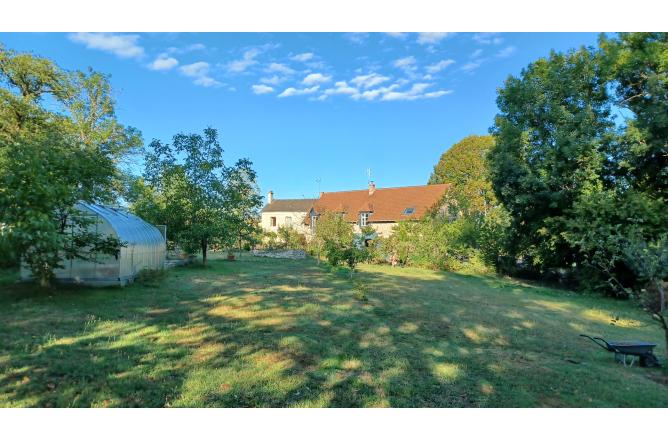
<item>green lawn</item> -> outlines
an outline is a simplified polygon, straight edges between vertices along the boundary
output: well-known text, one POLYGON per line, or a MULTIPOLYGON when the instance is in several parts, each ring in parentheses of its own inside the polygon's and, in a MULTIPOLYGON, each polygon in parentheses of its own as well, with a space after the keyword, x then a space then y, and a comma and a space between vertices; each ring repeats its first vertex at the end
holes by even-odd
POLYGON ((665 364, 665 348, 659 328, 630 303, 531 286, 507 279, 465 275, 417 269, 364 265, 355 277, 369 285, 368 302, 358 301, 348 276, 317 265, 314 260, 290 261, 244 257, 243 261, 230 262, 214 259, 208 267, 175 268, 166 279, 152 285, 102 289, 68 289, 42 294, 29 285, 13 283, 15 273, 0 273, 0 406, 93 406, 100 407, 153 406, 189 407, 196 406, 346 407, 371 406, 417 407, 522 406, 668 406, 668 369, 625 368, 613 362, 612 356, 577 335, 583 332, 615 339, 644 339, 662 343, 656 350, 665 364))

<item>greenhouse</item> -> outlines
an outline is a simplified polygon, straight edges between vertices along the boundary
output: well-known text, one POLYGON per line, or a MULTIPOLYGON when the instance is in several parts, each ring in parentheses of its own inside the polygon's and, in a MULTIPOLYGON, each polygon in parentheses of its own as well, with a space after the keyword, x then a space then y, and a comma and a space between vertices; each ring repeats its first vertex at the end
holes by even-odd
MULTIPOLYGON (((97 221, 90 226, 99 234, 115 236, 125 244, 116 255, 99 255, 96 262, 76 259, 62 261, 64 267, 54 270, 55 277, 58 281, 97 286, 125 285, 132 282, 142 269, 163 269, 166 256, 166 242, 164 225, 161 229, 122 209, 94 204, 80 202, 75 206, 82 214, 96 217, 97 221)), ((29 269, 23 265, 21 271, 22 279, 31 279, 32 275, 29 269)))

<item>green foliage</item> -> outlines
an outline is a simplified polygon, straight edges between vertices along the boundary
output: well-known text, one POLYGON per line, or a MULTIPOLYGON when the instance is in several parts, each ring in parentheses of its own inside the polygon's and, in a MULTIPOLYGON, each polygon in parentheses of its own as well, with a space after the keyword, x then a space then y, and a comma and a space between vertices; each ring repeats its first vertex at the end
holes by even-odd
POLYGON ((19 265, 19 261, 14 249, 14 246, 9 240, 5 233, 4 228, 0 225, 0 268, 16 267, 19 265))
POLYGON ((198 134, 178 134, 173 137, 172 145, 156 140, 151 142, 146 158, 144 180, 150 186, 150 190, 138 182, 136 195, 137 199, 131 201, 131 209, 147 209, 154 214, 154 218, 167 225, 168 234, 185 252, 194 253, 201 249, 204 264, 206 264, 207 250, 212 242, 223 235, 224 223, 224 166, 222 156, 223 151, 218 141, 216 129, 206 128, 203 136, 198 134))
POLYGON ((450 184, 451 188, 448 192, 446 199, 448 206, 456 215, 460 214, 465 216, 478 215, 485 215, 497 202, 491 187, 486 159, 487 155, 494 145, 494 138, 490 136, 480 136, 472 135, 463 139, 448 149, 441 157, 429 179, 429 184, 450 184))
POLYGON ((300 233, 294 228, 290 226, 279 226, 277 233, 277 238, 280 244, 279 247, 286 249, 306 249, 306 239, 305 235, 300 233))
POLYGON ((628 110, 635 116, 627 120, 622 140, 614 153, 616 167, 615 176, 638 190, 649 192, 665 200, 668 196, 668 98, 668 36, 666 32, 621 33, 617 38, 601 37, 599 44, 605 69, 611 85, 615 91, 615 106, 628 110))
POLYGON ((125 128, 116 121, 108 78, 91 71, 87 74, 63 71, 53 61, 28 54, 18 54, 0 47, 0 222, 3 226, 4 240, 12 243, 16 256, 27 264, 43 285, 47 285, 52 277, 53 269, 61 266, 64 258, 95 260, 97 254, 114 254, 122 244, 116 239, 90 233, 91 220, 81 216, 74 207, 78 200, 92 202, 109 201, 114 188, 118 162, 141 143, 141 138, 134 129, 125 128), (111 132, 128 134, 118 138, 111 132), (48 98, 48 108, 41 105, 48 98))
POLYGON ((275 249, 280 247, 278 239, 278 233, 271 231, 263 231, 262 236, 262 240, 263 246, 269 249, 275 249))
POLYGON ((160 287, 161 283, 165 279, 167 274, 165 269, 142 269, 138 274, 134 282, 144 287, 160 287))
POLYGON ((668 279, 668 234, 663 234, 652 242, 648 242, 636 236, 631 238, 626 242, 622 252, 625 262, 634 272, 638 280, 642 283, 642 287, 634 292, 643 307, 663 329, 666 343, 666 348, 668 352, 668 320, 666 291, 666 284, 664 280, 668 279))
POLYGON ((353 231, 353 226, 341 215, 337 213, 326 212, 317 219, 315 235, 311 241, 312 248, 316 250, 319 256, 323 251, 327 260, 333 267, 344 263, 350 270, 350 276, 352 277, 356 267, 360 262, 367 261, 369 257, 368 250, 364 245, 362 236, 356 236, 353 231))
POLYGON ((225 166, 223 159, 223 150, 219 143, 217 130, 208 127, 203 134, 177 134, 170 145, 153 139, 146 155, 146 166, 143 178, 131 179, 126 186, 126 196, 133 212, 155 223, 167 225, 168 238, 189 253, 201 252, 204 265, 207 259, 207 249, 212 245, 228 248, 254 244, 258 240, 259 228, 256 218, 262 199, 259 195, 256 181, 257 177, 249 160, 241 159, 232 167, 225 166))
POLYGON ((492 131, 497 143, 488 156, 494 191, 511 215, 507 253, 511 259, 521 258, 541 274, 558 267, 578 272, 583 286, 623 295, 643 282, 623 254, 628 243, 638 238, 647 244, 668 231, 668 214, 666 185, 668 173, 668 105, 665 98, 668 88, 668 34, 662 33, 621 34, 615 38, 601 37, 598 48, 583 48, 563 54, 554 53, 529 65, 519 77, 510 77, 500 91, 497 101, 500 111, 492 131), (612 108, 626 110, 624 123, 615 120, 611 113, 612 108))
POLYGON ((510 254, 525 259, 538 268, 568 265, 573 262, 575 248, 562 237, 573 203, 587 193, 602 188, 605 184, 602 174, 606 160, 605 154, 614 139, 614 125, 610 115, 610 103, 605 79, 601 74, 596 55, 585 48, 563 54, 553 52, 548 58, 538 60, 523 70, 519 78, 509 77, 498 93, 497 103, 500 111, 492 131, 497 141, 489 156, 490 172, 494 191, 512 217, 510 254))
POLYGON ((369 288, 368 284, 361 281, 357 281, 354 286, 353 297, 357 300, 363 302, 368 302, 368 298, 369 288))
POLYGON ((464 269, 474 263, 479 269, 483 266, 477 247, 479 228, 474 219, 466 218, 451 221, 441 218, 427 218, 421 221, 406 221, 398 223, 394 228, 391 236, 383 240, 381 246, 382 251, 386 256, 396 255, 401 263, 406 265, 436 269, 458 271, 464 269))
POLYGON ((487 267, 493 267, 499 270, 500 258, 507 256, 507 250, 510 246, 509 230, 511 222, 510 214, 500 205, 491 209, 486 216, 477 221, 478 230, 475 242, 480 250, 480 258, 487 267))
POLYGON ((252 245, 256 243, 256 238, 261 231, 258 220, 259 216, 259 209, 262 204, 262 200, 257 183, 257 173, 253 170, 251 161, 245 158, 237 161, 235 165, 226 169, 226 174, 224 206, 225 236, 218 239, 224 242, 235 241, 240 251, 243 242, 252 245))

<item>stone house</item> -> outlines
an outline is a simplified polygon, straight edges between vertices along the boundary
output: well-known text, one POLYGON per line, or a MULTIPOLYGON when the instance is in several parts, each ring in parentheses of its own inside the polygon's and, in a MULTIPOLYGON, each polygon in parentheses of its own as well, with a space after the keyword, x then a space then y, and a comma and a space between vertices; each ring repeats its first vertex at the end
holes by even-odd
POLYGON ((299 233, 306 234, 310 231, 305 221, 316 199, 275 199, 273 191, 269 191, 267 198, 267 203, 261 211, 261 226, 264 231, 277 232, 280 226, 290 226, 296 229, 299 233))
POLYGON ((430 211, 444 209, 444 201, 450 185, 446 184, 414 186, 387 188, 377 188, 374 183, 370 181, 368 189, 360 190, 321 193, 319 198, 315 200, 304 221, 312 233, 317 226, 317 217, 324 212, 332 212, 341 213, 348 221, 354 225, 354 231, 358 234, 363 226, 371 226, 379 236, 386 237, 392 234, 392 229, 399 221, 412 219, 420 220, 430 211))

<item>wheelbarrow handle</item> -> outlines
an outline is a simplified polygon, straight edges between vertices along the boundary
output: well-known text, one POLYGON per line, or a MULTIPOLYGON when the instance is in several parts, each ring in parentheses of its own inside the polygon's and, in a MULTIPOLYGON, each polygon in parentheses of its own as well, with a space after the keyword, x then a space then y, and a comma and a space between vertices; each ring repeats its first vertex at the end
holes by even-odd
POLYGON ((611 351, 616 352, 617 350, 611 346, 608 342, 603 339, 599 337, 592 337, 584 334, 580 334, 581 337, 585 337, 591 340, 598 345, 608 351, 611 351))

